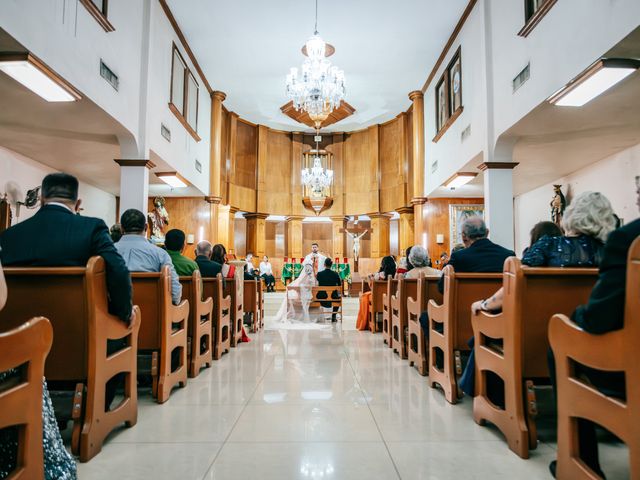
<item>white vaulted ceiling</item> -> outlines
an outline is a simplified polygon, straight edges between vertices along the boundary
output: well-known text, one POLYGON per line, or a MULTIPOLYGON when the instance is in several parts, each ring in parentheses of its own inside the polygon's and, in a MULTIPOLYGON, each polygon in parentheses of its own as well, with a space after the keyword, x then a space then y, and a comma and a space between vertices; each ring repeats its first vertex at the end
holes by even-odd
MULTIPOLYGON (((347 82, 346 101, 357 110, 354 115, 332 126, 328 130, 350 131, 388 120, 410 107, 408 92, 421 88, 469 0, 319 0, 318 31, 325 41, 335 46, 337 52, 329 59, 344 71, 347 82)), ((288 102, 284 89, 284 79, 291 66, 299 67, 304 59, 299 49, 314 31, 314 0, 168 0, 169 6, 213 89, 227 93, 226 108, 252 122, 283 130, 300 130, 302 126, 280 112, 280 107, 288 102)))

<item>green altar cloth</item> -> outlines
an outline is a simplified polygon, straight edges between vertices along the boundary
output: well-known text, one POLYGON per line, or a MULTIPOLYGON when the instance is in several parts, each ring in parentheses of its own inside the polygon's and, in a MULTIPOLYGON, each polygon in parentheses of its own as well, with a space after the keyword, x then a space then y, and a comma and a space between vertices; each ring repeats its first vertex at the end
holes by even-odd
MULTIPOLYGON (((285 263, 283 266, 281 277, 283 283, 287 284, 286 283, 298 277, 303 269, 303 265, 299 263, 285 263)), ((343 281, 351 282, 350 264, 335 264, 335 262, 332 266, 332 270, 336 271, 340 276, 343 281)))

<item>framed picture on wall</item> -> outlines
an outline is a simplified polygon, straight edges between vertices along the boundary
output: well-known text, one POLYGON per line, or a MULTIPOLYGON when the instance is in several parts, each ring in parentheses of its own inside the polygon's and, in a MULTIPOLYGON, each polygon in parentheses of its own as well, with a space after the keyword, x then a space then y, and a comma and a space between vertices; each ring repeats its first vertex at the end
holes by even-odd
POLYGON ((449 81, 449 91, 450 97, 451 113, 455 113, 462 105, 462 89, 461 66, 460 50, 459 49, 449 67, 449 73, 448 77, 449 81))
POLYGON ((458 244, 462 244, 462 239, 460 231, 460 227, 465 220, 470 217, 477 216, 484 218, 484 205, 478 204, 451 204, 449 208, 450 247, 449 245, 450 251, 458 244))
POLYGON ((446 84, 444 76, 440 81, 436 87, 436 109, 437 130, 440 131, 444 125, 448 118, 448 110, 446 90, 446 84))

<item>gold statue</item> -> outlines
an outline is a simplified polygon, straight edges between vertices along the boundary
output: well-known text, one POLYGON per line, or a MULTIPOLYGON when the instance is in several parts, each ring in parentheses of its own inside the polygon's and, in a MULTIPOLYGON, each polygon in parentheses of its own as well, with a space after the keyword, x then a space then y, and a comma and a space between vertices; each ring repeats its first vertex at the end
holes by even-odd
POLYGON ((566 207, 566 200, 561 190, 561 185, 554 185, 554 196, 550 203, 551 209, 551 219, 556 225, 561 226, 561 223, 564 211, 566 207))
POLYGON ((148 213, 148 219, 149 229, 151 233, 150 240, 156 244, 163 244, 165 239, 164 232, 165 226, 169 225, 169 215, 165 208, 165 201, 163 197, 159 196, 154 199, 154 210, 148 213))

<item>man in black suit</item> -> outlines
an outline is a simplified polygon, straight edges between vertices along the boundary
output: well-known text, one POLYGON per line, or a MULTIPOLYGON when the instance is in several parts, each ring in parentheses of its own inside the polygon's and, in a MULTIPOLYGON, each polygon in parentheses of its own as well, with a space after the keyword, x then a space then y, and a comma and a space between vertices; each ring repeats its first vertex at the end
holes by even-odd
POLYGON ((78 198, 78 180, 73 176, 63 173, 56 173, 45 176, 41 188, 42 206, 34 216, 9 228, 0 235, 1 259, 4 266, 85 266, 91 256, 101 256, 105 261, 107 287, 109 299, 109 311, 124 321, 129 322, 132 312, 132 289, 130 275, 124 260, 117 251, 110 236, 108 227, 101 219, 77 215, 81 202, 78 198))
MULTIPOLYGON (((317 273, 316 277, 319 286, 342 286, 342 281, 338 273, 331 269, 333 263, 330 258, 326 258, 324 262, 324 270, 317 273)), ((333 291, 331 298, 336 299, 340 298, 340 294, 336 291, 333 291)), ((317 296, 319 298, 326 298, 326 292, 319 292, 317 296)), ((322 307, 331 307, 331 302, 321 302, 322 307)), ((332 313, 332 322, 337 322, 336 314, 332 313)), ((337 312, 339 307, 333 307, 333 312, 337 312)))
POLYGON ((195 252, 196 256, 195 261, 198 265, 202 277, 216 277, 218 273, 221 273, 222 269, 222 265, 217 262, 211 260, 212 246, 210 242, 204 240, 199 242, 196 246, 195 252))
MULTIPOLYGON (((600 263, 598 280, 591 293, 587 304, 578 306, 572 315, 572 320, 585 331, 594 334, 603 334, 623 328, 626 286, 627 258, 631 244, 640 234, 640 218, 612 232, 605 245, 601 263, 600 263)), ((578 430, 580 457, 592 470, 604 477, 599 462, 597 438, 594 424, 588 420, 578 419, 578 430)), ((625 381, 624 374, 617 372, 603 372, 578 365, 579 372, 587 376, 595 387, 613 396, 625 399, 625 381)), ((553 387, 556 388, 555 369, 555 362, 550 349, 549 354, 549 364, 553 387)), ((556 461, 552 461, 550 468, 555 478, 556 461)))

